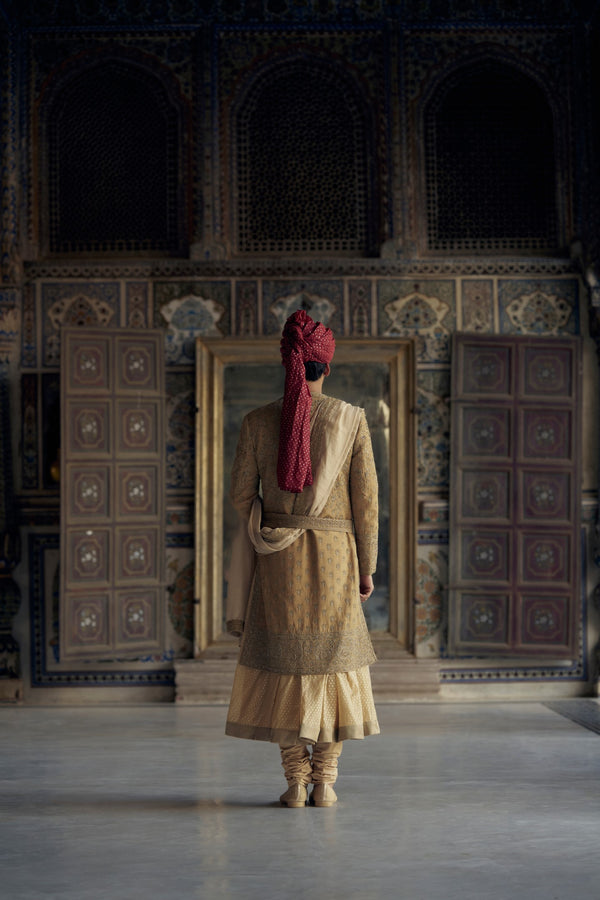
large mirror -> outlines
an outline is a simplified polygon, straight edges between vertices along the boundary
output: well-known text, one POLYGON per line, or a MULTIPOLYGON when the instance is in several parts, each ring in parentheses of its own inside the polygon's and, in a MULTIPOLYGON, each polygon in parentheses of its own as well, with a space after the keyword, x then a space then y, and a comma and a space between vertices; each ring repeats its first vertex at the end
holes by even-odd
MULTIPOLYGON (((380 543, 375 592, 364 611, 374 640, 405 652, 412 649, 412 608, 415 548, 415 489, 413 345, 409 340, 338 339, 331 374, 325 383, 325 392, 364 408, 369 422, 379 479, 380 523, 380 543)), ((278 339, 248 340, 198 339, 196 348, 197 374, 196 399, 198 408, 196 442, 195 656, 200 656, 209 648, 227 641, 224 629, 225 574, 229 561, 231 541, 236 517, 228 498, 230 472, 242 418, 249 410, 282 397, 285 373, 280 360, 278 339)))

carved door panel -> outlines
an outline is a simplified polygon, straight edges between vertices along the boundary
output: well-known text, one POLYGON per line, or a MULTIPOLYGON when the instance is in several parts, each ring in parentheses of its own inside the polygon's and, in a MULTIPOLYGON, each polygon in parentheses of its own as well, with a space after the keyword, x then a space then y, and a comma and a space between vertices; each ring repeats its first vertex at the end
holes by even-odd
POLYGON ((449 648, 454 655, 508 655, 521 657, 572 658, 577 654, 578 624, 581 616, 579 524, 580 518, 580 441, 579 400, 581 373, 580 340, 568 338, 515 337, 509 338, 455 335, 453 357, 452 451, 449 648))
POLYGON ((153 331, 68 328, 62 332, 61 404, 61 543, 60 654, 62 659, 112 658, 125 655, 129 657, 161 649, 163 636, 164 598, 164 365, 163 334, 153 331))

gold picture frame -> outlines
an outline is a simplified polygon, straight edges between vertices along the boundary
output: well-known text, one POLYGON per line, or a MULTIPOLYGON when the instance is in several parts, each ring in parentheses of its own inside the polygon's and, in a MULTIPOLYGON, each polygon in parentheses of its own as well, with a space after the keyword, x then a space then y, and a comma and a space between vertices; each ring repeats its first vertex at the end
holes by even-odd
MULTIPOLYGON (((224 454, 224 393, 226 366, 274 365, 280 363, 279 339, 197 339, 196 343, 196 399, 195 536, 194 658, 199 658, 210 648, 228 640, 223 632, 223 560, 224 454)), ((404 654, 413 650, 413 609, 416 548, 416 451, 414 345, 410 339, 341 339, 336 340, 335 364, 350 364, 354 367, 369 364, 386 365, 388 371, 389 423, 389 632, 383 637, 404 654)))

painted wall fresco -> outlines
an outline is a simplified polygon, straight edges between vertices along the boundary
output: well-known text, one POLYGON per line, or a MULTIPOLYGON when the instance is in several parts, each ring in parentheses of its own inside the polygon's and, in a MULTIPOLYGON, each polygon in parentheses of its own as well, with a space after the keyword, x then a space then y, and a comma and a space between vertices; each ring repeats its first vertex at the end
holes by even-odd
MULTIPOLYGON (((585 335, 588 325, 587 294, 577 272, 586 270, 585 249, 580 260, 569 260, 568 242, 585 224, 586 203, 592 206, 588 156, 592 144, 586 95, 573 50, 591 19, 593 3, 576 0, 530 4, 463 0, 384 3, 380 0, 281 2, 173 0, 158 5, 150 0, 69 0, 44 4, 43 14, 33 3, 15 4, 13 30, 0 26, 0 175, 2 214, 0 278, 21 312, 13 362, 13 401, 21 410, 16 476, 28 553, 33 683, 45 686, 97 684, 163 684, 172 681, 172 659, 190 655, 193 594, 194 341, 197 336, 248 338, 277 335, 288 313, 301 306, 345 337, 411 338, 416 344, 418 531, 415 613, 415 653, 445 659, 442 677, 450 682, 467 678, 447 657, 448 494, 450 478, 450 351, 452 334, 585 335), (62 325, 163 329, 166 367, 167 648, 164 657, 139 660, 133 665, 115 659, 102 668, 61 668, 54 657, 58 537, 57 429, 62 325), (290 51, 335 57, 362 87, 373 111, 376 170, 372 176, 379 195, 383 241, 379 257, 359 259, 281 257, 233 259, 230 246, 236 217, 231 113, 237 91, 290 51), (177 258, 44 258, 40 252, 40 222, 44 214, 39 162, 44 160, 38 119, 46 97, 93 59, 115 52, 151 71, 177 99, 182 137, 181 211, 188 231, 189 253, 177 258), (422 127, 424 106, 451 69, 490 51, 548 85, 565 131, 556 147, 563 180, 559 202, 565 242, 555 257, 434 257, 423 252, 422 127), (580 166, 578 186, 570 176, 580 166)), ((491 670, 472 664, 471 680, 586 678, 583 658, 568 669, 523 667, 491 670)), ((584 526, 586 541, 594 529, 594 502, 590 494, 584 526)), ((594 580, 591 561, 584 579, 590 594, 594 580)))
MULTIPOLYGON (((450 337, 457 329, 482 334, 581 334, 580 289, 578 278, 568 275, 543 279, 475 278, 458 277, 443 279, 385 278, 251 279, 190 279, 57 281, 41 279, 32 285, 25 307, 25 318, 32 323, 21 332, 22 392, 22 445, 19 477, 23 490, 48 485, 56 448, 44 423, 43 408, 56 393, 58 374, 57 315, 65 321, 121 322, 162 328, 166 362, 167 542, 166 546, 168 647, 161 659, 149 658, 126 670, 141 683, 164 683, 171 659, 189 655, 193 601, 193 544, 192 521, 194 449, 194 373, 190 357, 196 336, 275 336, 289 312, 300 306, 344 336, 412 337, 417 345, 417 395, 418 409, 417 464, 419 508, 415 611, 415 651, 420 658, 446 656, 448 535, 448 505, 450 442, 450 337)), ((34 646, 38 684, 64 684, 66 675, 53 656, 52 590, 47 586, 48 574, 33 578, 30 598, 37 637, 34 646)), ((31 553, 56 576, 56 564, 51 561, 57 538, 32 537, 31 553)), ((69 669, 69 684, 88 684, 91 669, 69 669)), ((123 664, 112 660, 105 684, 118 683, 123 664)), ((255 384, 246 383, 247 405, 254 405, 255 384)), ((370 397, 359 398, 368 405, 370 397)))

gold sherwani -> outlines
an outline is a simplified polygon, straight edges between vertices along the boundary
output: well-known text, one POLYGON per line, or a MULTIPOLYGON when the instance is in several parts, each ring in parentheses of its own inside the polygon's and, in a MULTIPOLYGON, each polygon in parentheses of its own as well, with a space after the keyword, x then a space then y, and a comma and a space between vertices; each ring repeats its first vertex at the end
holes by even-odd
MULTIPOLYGON (((379 733, 368 667, 375 659, 359 596, 359 577, 376 571, 378 514, 376 474, 367 422, 361 410, 355 437, 318 519, 326 527, 306 529, 286 549, 267 555, 257 555, 255 576, 245 626, 226 727, 228 735, 283 743, 299 739, 309 742, 330 742, 379 733), (346 525, 353 522, 354 534, 346 525)), ((262 486, 263 522, 277 521, 277 516, 308 516, 309 491, 297 494, 281 491, 276 483, 281 400, 251 412, 243 422, 232 472, 231 500, 245 521, 262 486)), ((315 474, 319 464, 312 452, 338 423, 343 402, 323 395, 313 395, 311 411, 311 463, 315 474)))

